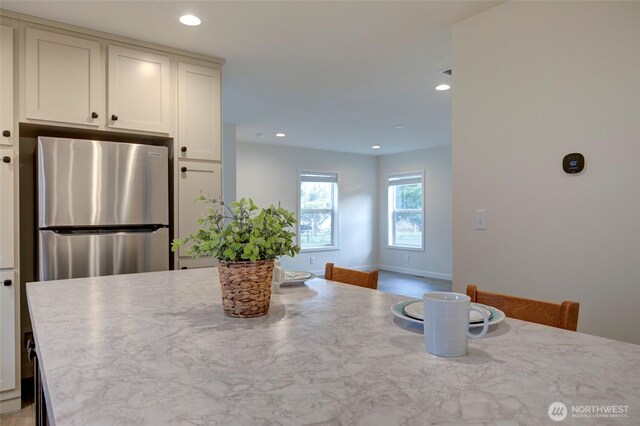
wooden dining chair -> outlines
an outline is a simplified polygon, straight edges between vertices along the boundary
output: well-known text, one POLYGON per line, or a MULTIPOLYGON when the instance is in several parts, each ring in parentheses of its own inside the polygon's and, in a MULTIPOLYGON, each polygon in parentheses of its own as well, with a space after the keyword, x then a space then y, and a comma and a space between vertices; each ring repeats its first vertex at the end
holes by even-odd
POLYGON ((479 291, 475 285, 468 285, 466 292, 473 302, 484 304, 494 307, 503 311, 507 317, 513 318, 544 325, 576 331, 579 312, 579 303, 570 301, 565 301, 560 304, 523 298, 502 294, 479 291))
POLYGON ((334 267, 334 263, 327 263, 325 269, 325 279, 373 289, 377 289, 378 275, 378 271, 366 272, 337 267, 334 267))

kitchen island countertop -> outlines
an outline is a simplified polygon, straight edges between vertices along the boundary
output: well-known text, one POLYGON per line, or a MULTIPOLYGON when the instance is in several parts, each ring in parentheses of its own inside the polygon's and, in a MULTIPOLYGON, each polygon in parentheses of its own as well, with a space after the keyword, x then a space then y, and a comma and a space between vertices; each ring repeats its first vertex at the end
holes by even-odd
POLYGON ((408 298, 315 278, 304 285, 284 286, 273 296, 269 315, 250 319, 225 318, 221 305, 217 269, 212 268, 68 280, 27 284, 28 299, 50 422, 57 425, 141 424, 247 425, 276 424, 411 425, 434 424, 551 424, 548 411, 551 402, 563 402, 569 413, 563 424, 637 424, 640 416, 640 346, 509 319, 493 327, 487 337, 469 342, 469 355, 458 358, 440 358, 426 353, 420 328, 392 316, 391 304, 408 298), (626 406, 624 415, 616 417, 574 417, 573 406, 626 406))

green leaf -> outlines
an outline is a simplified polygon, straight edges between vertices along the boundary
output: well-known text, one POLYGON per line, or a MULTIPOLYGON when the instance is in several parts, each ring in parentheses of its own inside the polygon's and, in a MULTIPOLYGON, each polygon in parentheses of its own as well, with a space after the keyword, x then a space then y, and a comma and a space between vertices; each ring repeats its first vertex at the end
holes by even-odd
POLYGON ((200 229, 196 232, 182 238, 175 238, 170 248, 175 251, 184 246, 188 255, 196 258, 203 255, 213 256, 219 259, 233 261, 239 258, 252 261, 268 259, 284 256, 293 256, 300 252, 300 247, 294 244, 295 233, 292 226, 296 223, 294 214, 281 207, 280 202, 277 207, 272 205, 264 209, 260 209, 252 200, 243 198, 230 204, 226 205, 220 201, 200 195, 196 200, 207 202, 207 214, 198 219, 200 229))

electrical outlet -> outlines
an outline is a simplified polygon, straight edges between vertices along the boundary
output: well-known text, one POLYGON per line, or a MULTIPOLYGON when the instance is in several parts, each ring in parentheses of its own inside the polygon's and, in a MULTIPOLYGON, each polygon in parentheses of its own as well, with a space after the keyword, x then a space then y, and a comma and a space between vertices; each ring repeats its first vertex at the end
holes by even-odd
POLYGON ((408 255, 405 255, 405 263, 410 263, 410 255, 406 254, 408 255))
POLYGON ((315 257, 311 256, 310 258, 309 256, 309 263, 313 265, 314 263, 315 265, 315 257))
POLYGON ((474 216, 475 228, 477 230, 486 230, 487 228, 487 211, 483 209, 478 209, 480 210, 475 210, 474 216))

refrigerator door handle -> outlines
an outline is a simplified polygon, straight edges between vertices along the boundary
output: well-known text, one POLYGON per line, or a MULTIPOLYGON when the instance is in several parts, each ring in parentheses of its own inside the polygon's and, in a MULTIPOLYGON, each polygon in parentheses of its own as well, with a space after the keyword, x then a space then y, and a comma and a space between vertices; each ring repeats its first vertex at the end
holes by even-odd
POLYGON ((107 234, 128 233, 126 234, 156 233, 162 229, 166 229, 167 225, 145 225, 147 226, 131 227, 133 228, 125 227, 99 228, 77 228, 79 227, 72 228, 68 227, 60 228, 41 228, 40 230, 50 231, 58 235, 86 235, 107 234))

